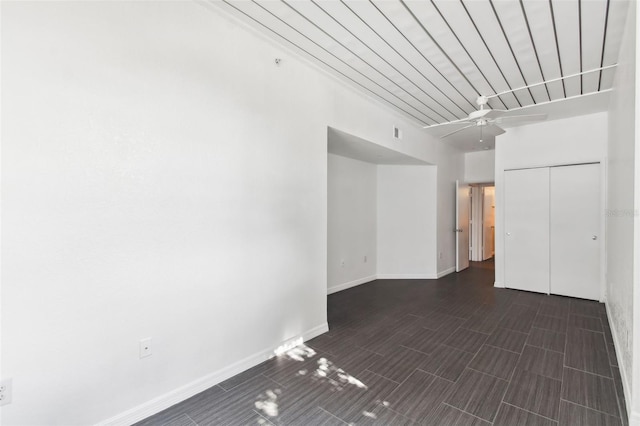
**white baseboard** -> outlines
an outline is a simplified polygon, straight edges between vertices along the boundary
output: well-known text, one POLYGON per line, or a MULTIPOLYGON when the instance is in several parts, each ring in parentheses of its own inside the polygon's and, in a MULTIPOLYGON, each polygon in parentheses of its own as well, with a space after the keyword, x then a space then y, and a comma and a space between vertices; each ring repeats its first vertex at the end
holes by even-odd
POLYGON ((327 294, 331 294, 354 287, 359 285, 368 283, 377 279, 438 279, 456 271, 454 266, 445 270, 441 271, 434 275, 432 274, 381 274, 373 275, 334 286, 327 289, 327 294))
POLYGON ((454 272, 456 272, 456 267, 454 266, 439 272, 437 274, 436 278, 438 279, 454 272))
POLYGON ((629 417, 629 421, 630 425, 640 426, 640 414, 636 412, 631 412, 630 385, 627 380, 627 367, 624 363, 620 355, 621 351, 621 347, 618 340, 618 335, 613 322, 607 305, 605 303, 605 308, 613 340, 617 362, 619 367, 625 401, 627 409, 627 414, 629 417), (636 420, 635 424, 633 421, 634 417, 636 420))
POLYGON ((366 277, 355 280, 341 284, 339 284, 327 289, 327 294, 331 294, 337 292, 353 287, 366 283, 370 282, 378 278, 375 274, 370 276, 366 277))
POLYGON ((494 287, 499 288, 505 288, 504 284, 501 282, 495 281, 494 283, 494 287))
POLYGON ((432 274, 378 274, 376 279, 436 279, 437 277, 432 274))
POLYGON ((324 323, 307 331, 300 336, 296 336, 283 342, 275 347, 263 350, 221 369, 167 393, 99 423, 98 426, 108 426, 130 425, 162 411, 199 393, 274 356, 274 350, 283 345, 299 339, 306 341, 328 331, 328 323, 324 323))

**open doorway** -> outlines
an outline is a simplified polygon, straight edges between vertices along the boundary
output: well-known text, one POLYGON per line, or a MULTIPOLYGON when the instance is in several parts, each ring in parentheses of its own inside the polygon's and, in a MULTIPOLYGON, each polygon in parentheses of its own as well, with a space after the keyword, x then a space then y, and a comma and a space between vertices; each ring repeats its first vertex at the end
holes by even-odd
POLYGON ((470 232, 469 244, 470 260, 476 266, 493 267, 493 260, 495 253, 495 187, 493 183, 485 184, 471 184, 471 203, 470 222, 469 226, 470 232))

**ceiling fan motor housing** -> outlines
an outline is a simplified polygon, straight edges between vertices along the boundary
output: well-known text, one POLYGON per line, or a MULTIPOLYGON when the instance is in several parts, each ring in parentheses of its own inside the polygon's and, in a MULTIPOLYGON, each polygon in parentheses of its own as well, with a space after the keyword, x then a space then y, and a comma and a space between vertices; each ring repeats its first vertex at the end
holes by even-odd
POLYGON ((486 96, 479 96, 476 100, 476 104, 482 109, 484 105, 486 105, 488 102, 488 97, 486 96))

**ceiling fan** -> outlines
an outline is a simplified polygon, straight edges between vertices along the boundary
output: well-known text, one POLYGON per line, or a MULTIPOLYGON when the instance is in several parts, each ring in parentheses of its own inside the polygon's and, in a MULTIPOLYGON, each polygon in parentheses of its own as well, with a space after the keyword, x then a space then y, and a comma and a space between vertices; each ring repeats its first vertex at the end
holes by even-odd
MULTIPOLYGON (((445 138, 462 131, 475 127, 479 128, 480 132, 479 142, 483 142, 483 136, 496 136, 507 132, 498 125, 503 123, 511 125, 515 125, 526 122, 532 122, 545 120, 548 114, 536 114, 516 115, 512 114, 507 110, 499 110, 491 109, 488 105, 489 99, 510 93, 567 79, 616 67, 617 63, 593 69, 559 77, 509 90, 488 96, 479 96, 476 101, 479 109, 470 113, 467 118, 423 127, 430 128, 446 126, 454 126, 464 125, 464 127, 458 128, 439 137, 445 138)), ((555 102, 551 100, 549 102, 535 103, 535 105, 540 105, 555 102)))
POLYGON ((465 130, 476 127, 480 130, 480 142, 483 142, 483 136, 497 136, 506 132, 498 125, 503 123, 514 124, 519 124, 525 122, 541 121, 547 119, 547 114, 510 115, 509 111, 492 109, 487 107, 488 97, 484 96, 479 96, 476 101, 479 109, 470 113, 468 118, 440 124, 433 126, 428 126, 428 128, 439 126, 465 125, 464 126, 443 135, 439 138, 444 138, 465 130))

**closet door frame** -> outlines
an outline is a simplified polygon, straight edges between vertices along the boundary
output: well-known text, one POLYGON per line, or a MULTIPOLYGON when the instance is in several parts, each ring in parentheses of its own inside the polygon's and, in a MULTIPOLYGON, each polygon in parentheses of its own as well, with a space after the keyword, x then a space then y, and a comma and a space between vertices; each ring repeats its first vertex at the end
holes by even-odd
MULTIPOLYGON (((606 187, 607 189, 607 160, 604 156, 603 158, 591 161, 550 163, 532 166, 505 168, 502 173, 503 178, 500 193, 500 198, 504 197, 506 178, 505 173, 509 171, 516 170, 559 167, 564 166, 574 166, 586 164, 600 164, 600 204, 602 211, 600 217, 600 276, 599 280, 600 286, 600 297, 599 302, 604 303, 606 299, 606 274, 607 268, 605 251, 607 238, 606 231, 606 221, 608 209, 606 187)), ((502 204, 500 207, 501 212, 500 225, 500 235, 496 234, 496 238, 501 238, 502 242, 502 253, 495 253, 502 257, 502 278, 505 282, 500 284, 499 287, 509 288, 506 284, 506 246, 505 225, 506 216, 504 199, 497 200, 499 196, 496 192, 496 208, 498 208, 498 203, 502 204)))

